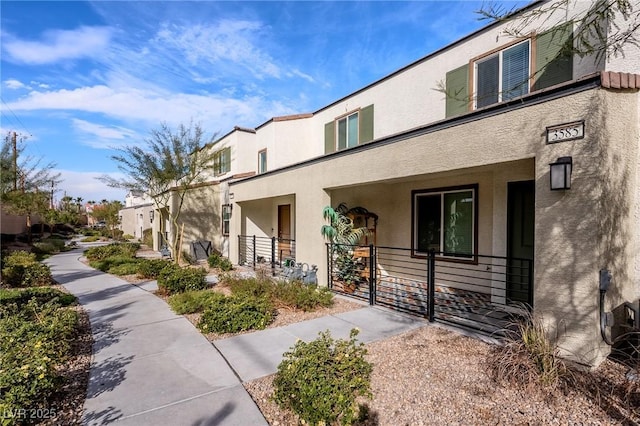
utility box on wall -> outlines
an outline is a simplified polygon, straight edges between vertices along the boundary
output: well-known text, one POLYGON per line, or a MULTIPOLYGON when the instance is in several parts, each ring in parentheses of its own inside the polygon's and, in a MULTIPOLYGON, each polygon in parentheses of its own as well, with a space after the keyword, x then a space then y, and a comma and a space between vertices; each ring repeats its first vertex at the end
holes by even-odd
POLYGON ((191 256, 196 260, 202 260, 208 258, 212 252, 212 246, 211 241, 193 241, 191 244, 191 256))

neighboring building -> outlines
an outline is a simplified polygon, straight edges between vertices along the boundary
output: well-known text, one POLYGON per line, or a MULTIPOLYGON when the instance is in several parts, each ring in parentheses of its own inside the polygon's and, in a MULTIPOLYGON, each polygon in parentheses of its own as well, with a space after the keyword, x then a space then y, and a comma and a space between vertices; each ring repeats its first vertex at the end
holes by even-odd
POLYGON ((153 209, 152 199, 148 196, 139 191, 130 191, 125 198, 125 207, 119 211, 120 227, 124 235, 130 235, 138 239, 142 239, 144 230, 152 229, 152 220, 151 213, 153 209))
MULTIPOLYGON (((599 269, 607 268, 614 280, 606 296, 604 310, 614 312, 617 325, 605 330, 614 335, 622 333, 626 304, 636 304, 640 295, 640 94, 640 49, 629 44, 624 57, 602 59, 566 54, 579 22, 570 18, 587 12, 590 2, 569 2, 572 9, 541 18, 523 29, 528 35, 515 40, 503 32, 510 23, 494 23, 378 81, 311 114, 272 119, 254 130, 237 128, 210 147, 222 155, 209 184, 196 189, 184 214, 186 245, 192 239, 209 239, 235 263, 246 260, 243 239, 255 237, 286 241, 288 251, 297 261, 318 265, 319 284, 326 285, 330 279, 327 248, 321 234, 323 207, 344 202, 351 206, 362 206, 377 215, 376 245, 403 250, 408 261, 424 262, 429 249, 438 252, 436 283, 444 288, 444 269, 464 266, 466 278, 451 287, 482 296, 489 305, 508 313, 514 301, 528 303, 558 335, 562 353, 584 364, 597 365, 610 351, 600 334, 599 269), (563 168, 570 160, 570 189, 550 190, 551 163, 563 168), (528 268, 514 280, 515 260, 527 262, 528 268), (435 89, 440 81, 448 95, 435 89)), ((409 271, 393 264, 397 260, 377 258, 377 280, 391 277, 395 266, 393 297, 399 297, 411 280, 409 271)))

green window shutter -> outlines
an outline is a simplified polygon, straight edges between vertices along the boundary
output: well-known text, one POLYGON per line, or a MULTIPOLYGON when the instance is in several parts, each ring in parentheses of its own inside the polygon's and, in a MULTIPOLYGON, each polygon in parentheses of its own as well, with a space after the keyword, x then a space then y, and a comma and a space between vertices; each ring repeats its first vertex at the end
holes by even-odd
POLYGON ((468 111, 468 107, 470 99, 468 87, 469 75, 469 64, 464 65, 446 73, 446 117, 449 117, 462 114, 468 111))
POLYGON ((534 82, 534 90, 539 90, 573 79, 573 22, 568 23, 554 28, 539 35, 536 39, 536 50, 534 82))
POLYGON ((332 121, 325 124, 325 154, 331 153, 335 151, 335 121, 332 121))
POLYGON ((374 105, 372 104, 361 109, 359 113, 359 144, 362 144, 374 140, 374 105))

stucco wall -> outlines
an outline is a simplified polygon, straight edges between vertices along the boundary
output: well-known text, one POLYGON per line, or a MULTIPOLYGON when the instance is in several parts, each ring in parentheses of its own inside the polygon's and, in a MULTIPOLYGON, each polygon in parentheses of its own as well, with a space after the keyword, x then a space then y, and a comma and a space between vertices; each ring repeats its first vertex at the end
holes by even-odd
MULTIPOLYGON (((612 290, 608 303, 617 306, 624 300, 636 299, 637 225, 635 213, 637 206, 637 166, 638 150, 638 93, 615 93, 596 88, 556 99, 391 144, 376 146, 291 170, 232 184, 236 202, 295 194, 297 258, 305 262, 319 264, 319 282, 326 282, 325 254, 319 230, 323 223, 321 212, 324 206, 344 201, 356 205, 368 200, 379 200, 371 210, 383 212, 385 216, 405 211, 411 197, 402 197, 413 185, 452 184, 476 180, 484 187, 494 189, 490 196, 481 191, 482 210, 479 226, 481 238, 480 247, 501 256, 506 245, 500 237, 505 221, 505 181, 534 175, 536 183, 536 239, 534 304, 537 312, 544 314, 549 326, 557 330, 565 354, 580 354, 579 361, 596 364, 609 351, 598 335, 598 270, 608 264, 615 273, 617 290, 612 290), (572 190, 549 191, 549 163, 569 154, 574 163, 572 190), (585 139, 549 145, 545 142, 545 127, 585 119, 585 139), (504 166, 512 162, 520 167, 504 166), (349 194, 346 200, 336 198, 349 194), (489 166, 485 173, 480 169, 489 166)), ((379 221, 381 240, 395 244, 407 238, 407 225, 394 223, 394 227, 379 221)))
POLYGON ((225 185, 213 184, 190 190, 186 194, 180 217, 178 221, 180 225, 184 224, 184 231, 181 249, 190 253, 190 244, 194 241, 211 241, 213 248, 225 254, 228 252, 227 237, 222 236, 222 230, 221 207, 224 200, 225 192, 225 185))

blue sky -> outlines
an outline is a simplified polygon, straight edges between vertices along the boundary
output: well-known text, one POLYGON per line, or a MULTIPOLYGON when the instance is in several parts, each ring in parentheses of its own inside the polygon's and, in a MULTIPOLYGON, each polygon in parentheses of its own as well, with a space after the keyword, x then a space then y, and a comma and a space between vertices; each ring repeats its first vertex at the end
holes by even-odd
MULTIPOLYGON (((111 158, 113 148, 140 143, 163 122, 174 125, 198 121, 211 137, 227 133, 235 126, 254 127, 275 116, 312 112, 391 73, 486 24, 474 13, 483 3, 474 1, 279 2, 275 1, 250 2, 114 1, 93 2, 73 1, 1 1, 1 129, 4 136, 11 130, 27 137, 27 154, 54 162, 64 178, 55 198, 65 194, 86 200, 124 199, 125 192, 106 187, 94 177, 118 172, 111 158)), ((508 8, 528 2, 504 2, 508 8)))

